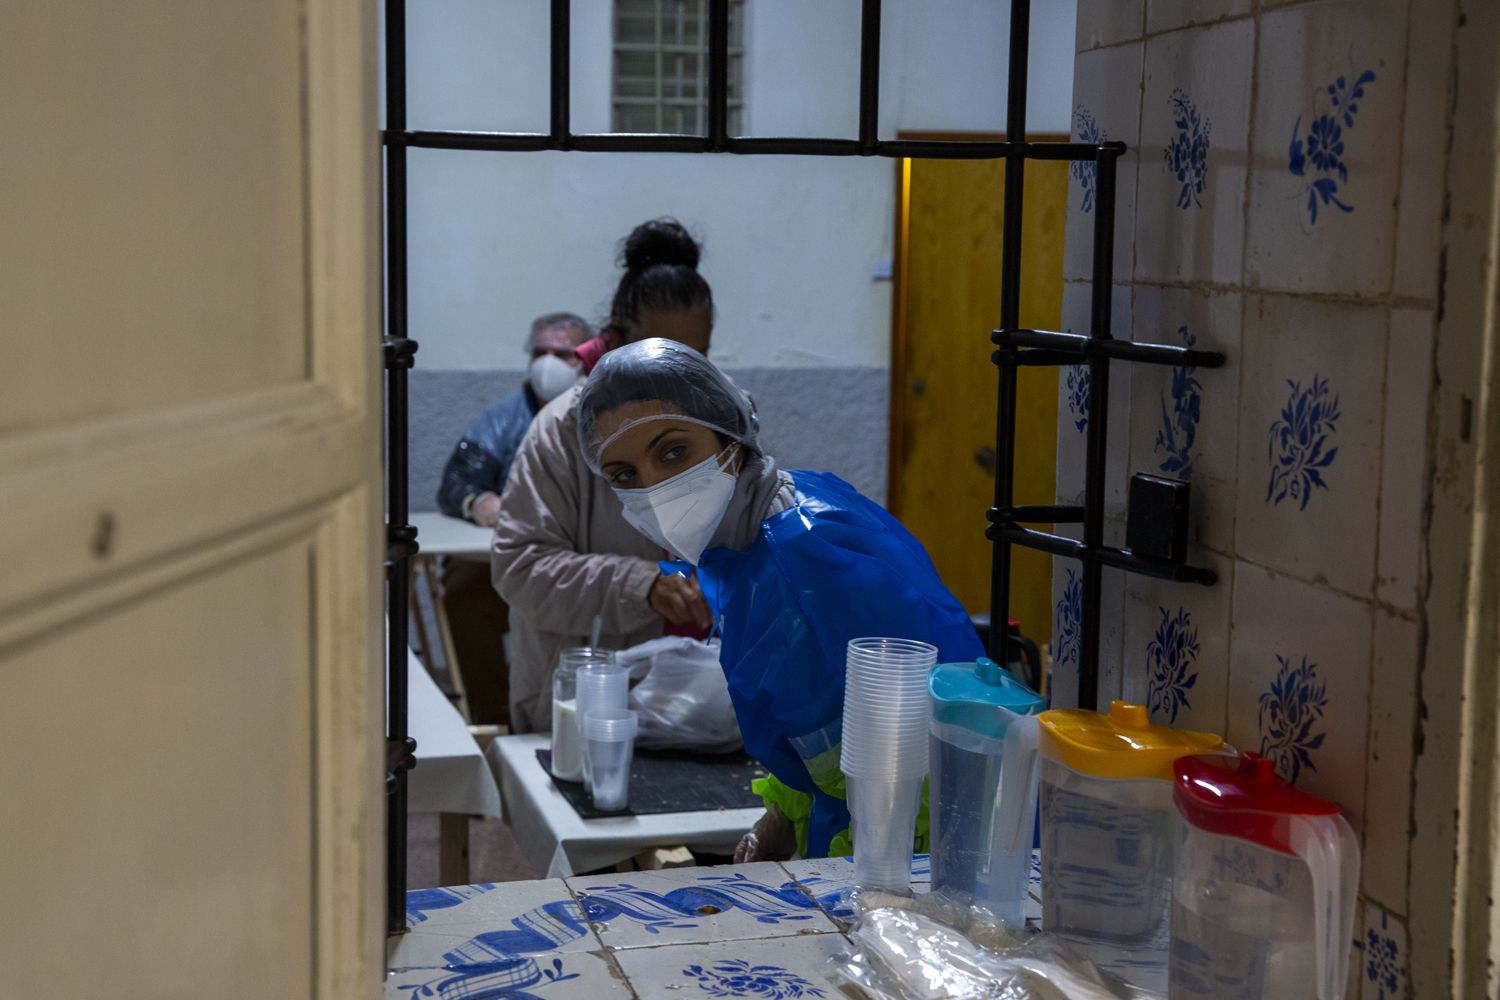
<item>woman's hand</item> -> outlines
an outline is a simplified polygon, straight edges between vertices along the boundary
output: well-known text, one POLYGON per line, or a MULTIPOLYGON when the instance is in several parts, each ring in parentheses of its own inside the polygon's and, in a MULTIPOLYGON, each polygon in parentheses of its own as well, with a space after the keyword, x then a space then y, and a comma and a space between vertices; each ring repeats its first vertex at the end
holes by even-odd
POLYGON ((693 625, 705 629, 712 627, 712 615, 696 579, 674 574, 663 574, 652 585, 648 598, 651 608, 674 625, 693 625))
POLYGON ((734 863, 738 864, 765 861, 788 861, 796 851, 796 838, 794 824, 773 804, 742 838, 734 851, 734 863))

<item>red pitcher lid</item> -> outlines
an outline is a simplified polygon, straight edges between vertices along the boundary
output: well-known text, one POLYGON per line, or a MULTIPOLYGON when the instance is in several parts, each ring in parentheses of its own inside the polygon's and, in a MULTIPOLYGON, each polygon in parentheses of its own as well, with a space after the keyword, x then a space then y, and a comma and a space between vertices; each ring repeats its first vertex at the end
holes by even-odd
POLYGON ((1174 761, 1174 801, 1181 815, 1195 827, 1216 834, 1242 839, 1285 853, 1293 853, 1286 818, 1301 816, 1328 816, 1340 813, 1340 805, 1297 789, 1277 778, 1273 762, 1251 752, 1235 758, 1222 756, 1182 756, 1174 761))

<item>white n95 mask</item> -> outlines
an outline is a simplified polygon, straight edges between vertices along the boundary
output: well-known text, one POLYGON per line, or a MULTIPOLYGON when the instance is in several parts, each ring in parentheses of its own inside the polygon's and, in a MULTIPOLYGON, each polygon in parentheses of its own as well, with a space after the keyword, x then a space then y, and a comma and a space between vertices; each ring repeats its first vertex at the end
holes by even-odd
POLYGON ((580 371, 554 355, 546 354, 531 360, 528 370, 528 380, 537 397, 544 403, 550 402, 573 386, 580 378, 580 371))
POLYGON ((725 514, 736 485, 736 476, 722 468, 718 454, 671 478, 646 489, 613 489, 624 507, 623 516, 634 528, 679 558, 696 565, 707 547, 725 514))

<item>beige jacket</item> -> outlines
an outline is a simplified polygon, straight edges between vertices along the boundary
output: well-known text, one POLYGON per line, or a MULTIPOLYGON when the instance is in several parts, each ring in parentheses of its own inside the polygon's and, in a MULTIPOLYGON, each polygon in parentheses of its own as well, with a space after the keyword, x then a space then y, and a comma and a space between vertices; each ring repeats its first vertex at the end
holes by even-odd
POLYGON ((624 521, 620 502, 604 480, 588 468, 577 442, 575 408, 579 390, 575 388, 547 404, 532 422, 511 467, 502 498, 491 554, 492 583, 510 608, 510 710, 514 733, 550 730, 551 679, 560 651, 568 647, 586 645, 595 615, 602 616, 601 647, 623 649, 662 635, 662 618, 649 607, 648 594, 659 573, 660 549, 624 521))

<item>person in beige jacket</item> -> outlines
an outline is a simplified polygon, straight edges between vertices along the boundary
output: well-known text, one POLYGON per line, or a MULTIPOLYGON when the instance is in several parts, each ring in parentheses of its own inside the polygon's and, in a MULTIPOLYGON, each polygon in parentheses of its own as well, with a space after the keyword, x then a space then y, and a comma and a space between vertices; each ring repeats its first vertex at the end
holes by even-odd
MULTIPOLYGON (((664 623, 707 630, 712 618, 695 580, 661 574, 658 563, 666 554, 624 522, 620 500, 589 468, 578 447, 576 413, 578 387, 553 400, 536 415, 516 455, 501 500, 491 552, 492 584, 510 608, 510 722, 513 733, 549 730, 552 674, 562 649, 588 644, 595 616, 601 620, 600 646, 619 650, 662 635, 664 623)), ((681 225, 660 218, 640 225, 625 241, 622 254, 625 269, 611 307, 610 329, 625 342, 661 336, 707 352, 713 320, 712 291, 698 272, 699 246, 681 225)))

